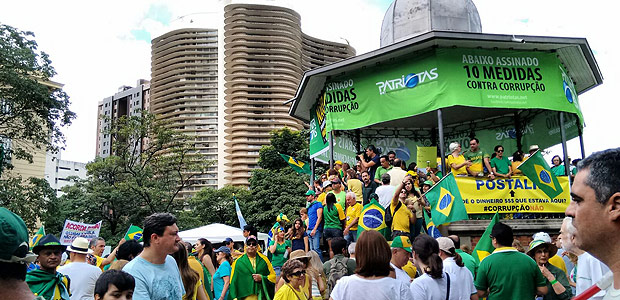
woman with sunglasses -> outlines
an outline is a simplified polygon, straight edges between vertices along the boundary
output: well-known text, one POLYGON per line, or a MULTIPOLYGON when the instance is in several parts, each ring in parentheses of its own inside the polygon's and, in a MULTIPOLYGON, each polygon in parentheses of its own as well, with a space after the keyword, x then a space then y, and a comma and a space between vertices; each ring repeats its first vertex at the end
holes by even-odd
POLYGON ((276 230, 276 235, 274 239, 270 242, 268 250, 271 254, 271 262, 276 274, 276 282, 278 281, 280 276, 281 268, 286 261, 288 256, 287 254, 291 252, 291 241, 285 238, 285 232, 283 227, 278 227, 276 230))
POLYGON ((232 266, 229 290, 229 299, 272 299, 274 294, 276 278, 275 272, 268 258, 264 255, 257 251, 258 247, 258 241, 256 236, 251 235, 246 240, 246 253, 241 256, 233 262, 232 266))
POLYGON ((507 157, 503 156, 504 152, 504 147, 500 145, 496 145, 494 149, 495 153, 495 157, 491 158, 490 164, 493 170, 493 174, 496 176, 506 178, 510 178, 512 174, 512 167, 510 162, 507 157))
POLYGON ((286 283, 276 292, 274 300, 306 300, 308 299, 305 292, 303 291, 302 286, 306 281, 306 274, 305 265, 301 261, 296 259, 293 259, 286 262, 282 267, 282 277, 286 283))

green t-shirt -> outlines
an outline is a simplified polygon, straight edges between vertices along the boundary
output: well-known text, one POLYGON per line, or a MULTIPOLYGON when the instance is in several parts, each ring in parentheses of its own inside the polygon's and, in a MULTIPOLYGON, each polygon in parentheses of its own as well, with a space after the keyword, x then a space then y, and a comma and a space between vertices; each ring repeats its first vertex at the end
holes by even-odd
POLYGON ((335 195, 337 200, 337 203, 341 205, 341 207, 346 207, 346 191, 342 190, 341 192, 337 194, 333 191, 328 192, 331 193, 335 195))
POLYGON ((341 204, 336 203, 330 212, 327 205, 323 207, 323 217, 325 221, 324 228, 330 228, 343 229, 340 221, 345 219, 344 211, 340 205, 341 204))
MULTIPOLYGON (((277 266, 281 267, 287 260, 288 259, 284 256, 287 248, 291 248, 291 241, 289 240, 285 240, 285 242, 281 244, 278 243, 276 246, 276 251, 272 255, 271 261, 273 266, 275 267, 277 266)), ((271 242, 270 240, 269 246, 274 245, 275 241, 276 240, 272 240, 271 242)))
POLYGON ((479 173, 483 172, 484 168, 483 159, 485 158, 489 158, 490 156, 489 154, 481 149, 480 149, 476 152, 472 152, 471 150, 467 151, 463 154, 466 160, 472 161, 472 165, 468 168, 472 171, 479 173))
POLYGON ((378 167, 375 173, 375 177, 374 179, 381 181, 381 179, 382 175, 386 173, 392 169, 394 167, 390 166, 386 169, 381 166, 379 167, 378 167))
POLYGON ((507 157, 503 156, 500 160, 498 157, 494 157, 490 162, 491 167, 496 169, 497 172, 503 174, 507 174, 509 173, 511 164, 507 157))
POLYGON ((474 258, 469 254, 459 249, 456 249, 456 253, 460 255, 465 266, 472 274, 472 277, 475 278, 475 275, 477 271, 478 266, 474 258))
POLYGON ((551 169, 551 173, 556 176, 565 176, 566 174, 564 165, 561 165, 557 166, 553 166, 551 169))
POLYGON ((479 266, 475 282, 476 289, 481 290, 489 290, 488 300, 521 299, 533 299, 536 295, 536 288, 546 286, 547 282, 536 263, 533 259, 511 247, 499 248, 490 255, 483 259, 479 266))

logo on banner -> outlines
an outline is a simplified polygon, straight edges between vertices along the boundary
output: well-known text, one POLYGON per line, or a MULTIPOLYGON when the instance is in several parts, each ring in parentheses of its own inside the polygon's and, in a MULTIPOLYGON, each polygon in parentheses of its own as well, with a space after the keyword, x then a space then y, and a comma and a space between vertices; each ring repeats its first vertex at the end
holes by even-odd
POLYGON ((537 175, 540 182, 541 183, 547 186, 548 186, 554 190, 556 190, 555 186, 550 173, 542 166, 534 163, 534 167, 537 175))
POLYGON ((453 205, 454 200, 454 196, 446 189, 442 187, 441 186, 439 201, 438 201, 436 210, 447 217, 449 216, 453 205))
POLYGON ((378 87, 380 95, 384 95, 388 92, 399 90, 407 88, 408 89, 414 88, 419 85, 426 82, 434 80, 438 78, 437 68, 432 68, 432 69, 423 71, 419 73, 410 73, 406 75, 402 75, 400 78, 390 79, 383 81, 376 82, 376 86, 378 87))

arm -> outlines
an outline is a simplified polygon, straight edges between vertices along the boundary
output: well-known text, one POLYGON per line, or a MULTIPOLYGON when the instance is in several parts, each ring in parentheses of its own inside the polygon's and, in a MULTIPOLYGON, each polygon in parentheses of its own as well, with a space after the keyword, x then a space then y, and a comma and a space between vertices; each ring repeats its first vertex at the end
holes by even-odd
POLYGON ((276 236, 274 241, 271 242, 274 244, 270 245, 269 245, 268 249, 271 254, 272 252, 272 254, 276 252, 278 241, 279 243, 279 238, 280 237, 276 236))
POLYGON ((285 281, 281 276, 275 287, 275 291, 277 294, 277 292, 285 283, 285 281))
POLYGON ((548 290, 547 286, 540 286, 542 287, 537 287, 536 289, 536 293, 539 295, 546 295, 548 291, 548 290))
POLYGON ((206 295, 205 290, 202 283, 200 285, 197 290, 196 300, 209 300, 208 296, 206 295))
POLYGON ((305 252, 308 252, 309 250, 309 240, 307 235, 303 237, 304 241, 305 252))
POLYGON ((101 268, 113 262, 116 256, 118 250, 121 244, 122 245, 125 241, 124 237, 123 239, 120 240, 118 244, 112 252, 105 258, 101 264, 101 268))
POLYGON ((323 212, 323 208, 319 208, 318 210, 317 208, 317 220, 313 229, 311 232, 311 236, 315 236, 318 227, 319 227, 323 217, 322 218, 323 212))
POLYGON ((399 196, 402 189, 403 189, 405 180, 409 180, 408 179, 410 176, 411 175, 407 175, 400 184, 396 187, 391 203, 391 205, 397 205, 399 200, 399 196))
POLYGON ((207 255, 205 255, 202 260, 204 266, 206 267, 210 274, 209 275, 211 278, 211 284, 210 289, 213 290, 213 274, 215 273, 215 269, 213 264, 209 256, 207 255))
POLYGON ((488 290, 478 290, 477 293, 478 298, 486 298, 486 297, 488 294, 488 290))
POLYGON ((551 285, 553 289, 553 292, 557 295, 559 299, 567 300, 571 298, 572 294, 568 280, 563 272, 557 276, 549 271, 549 269, 544 266, 539 266, 540 269, 543 275, 550 283, 553 282, 551 285))
POLYGON ((478 300, 479 298, 477 294, 473 294, 470 296, 470 300, 478 300))
POLYGON ((364 159, 363 154, 361 154, 357 156, 360 157, 360 161, 361 165, 365 168, 369 168, 375 165, 376 163, 372 160, 369 162, 365 162, 364 159))
POLYGON ((347 226, 346 227, 344 231, 348 234, 349 231, 351 227, 352 227, 358 224, 359 217, 357 217, 352 220, 354 221, 350 221, 352 222, 347 226))
POLYGON ((221 300, 226 300, 225 297, 226 294, 228 290, 230 283, 230 276, 225 276, 221 278, 224 280, 224 286, 222 290, 222 293, 219 298, 221 300))
POLYGON ((491 172, 492 170, 490 163, 490 158, 488 157, 484 157, 483 160, 484 166, 486 166, 487 170, 488 170, 492 173, 489 174, 489 178, 491 179, 495 179, 494 172, 491 172))

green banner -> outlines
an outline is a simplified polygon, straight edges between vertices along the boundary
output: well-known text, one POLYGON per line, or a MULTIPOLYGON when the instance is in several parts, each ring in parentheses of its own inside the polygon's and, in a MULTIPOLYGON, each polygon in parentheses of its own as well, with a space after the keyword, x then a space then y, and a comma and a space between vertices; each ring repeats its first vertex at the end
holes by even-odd
POLYGON ((310 158, 314 158, 319 155, 327 151, 329 147, 328 148, 327 134, 325 129, 324 114, 322 114, 323 119, 319 120, 317 117, 317 107, 316 105, 311 108, 310 133, 310 141, 309 145, 310 151, 310 158), (322 122, 324 127, 319 126, 322 122))
POLYGON ((354 73, 336 77, 326 83, 315 110, 320 129, 329 132, 333 130, 348 130, 360 128, 387 121, 408 117, 443 108, 455 106, 464 106, 490 108, 543 109, 573 113, 581 117, 577 96, 572 82, 561 65, 555 54, 535 51, 488 50, 479 49, 441 48, 391 63, 386 63, 354 73))

